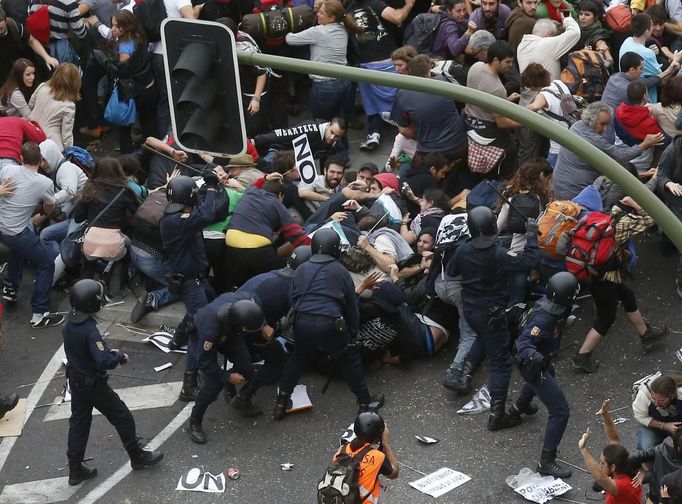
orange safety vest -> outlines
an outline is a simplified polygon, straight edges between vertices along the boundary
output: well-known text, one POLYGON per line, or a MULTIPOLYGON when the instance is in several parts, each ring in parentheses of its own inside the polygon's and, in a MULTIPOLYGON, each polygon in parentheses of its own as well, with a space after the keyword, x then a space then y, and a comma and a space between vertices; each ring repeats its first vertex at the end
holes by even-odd
MULTIPOLYGON (((380 486, 378 483, 379 472, 383 463, 386 455, 378 449, 372 449, 368 451, 359 465, 359 479, 358 483, 361 501, 364 504, 377 504, 380 496, 380 486)), ((338 451, 334 458, 335 461, 342 449, 348 455, 354 457, 369 444, 364 444, 356 450, 352 450, 349 442, 338 451)))

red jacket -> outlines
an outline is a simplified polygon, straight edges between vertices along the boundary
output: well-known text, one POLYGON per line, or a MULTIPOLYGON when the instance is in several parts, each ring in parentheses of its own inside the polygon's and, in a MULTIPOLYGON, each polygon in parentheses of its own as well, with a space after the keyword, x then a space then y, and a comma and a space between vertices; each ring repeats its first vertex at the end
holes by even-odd
POLYGON ((46 138, 45 134, 41 128, 35 123, 19 117, 0 117, 0 158, 12 158, 20 162, 21 154, 21 148, 24 142, 31 141, 37 143, 43 142, 46 138))
MULTIPOLYGON (((641 141, 645 138, 647 134, 660 134, 662 131, 655 119, 650 116, 648 108, 641 105, 633 105, 623 102, 616 108, 615 115, 616 120, 625 132, 636 140, 641 141)), ((625 138, 621 138, 624 143, 628 143, 625 138)), ((615 126, 618 134, 618 125, 615 126)))

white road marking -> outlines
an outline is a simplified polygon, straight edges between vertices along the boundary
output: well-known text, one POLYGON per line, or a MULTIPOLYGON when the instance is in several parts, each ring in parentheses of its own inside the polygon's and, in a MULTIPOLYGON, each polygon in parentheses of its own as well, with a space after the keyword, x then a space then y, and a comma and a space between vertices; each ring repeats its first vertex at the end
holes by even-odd
MULTIPOLYGON (((111 476, 102 483, 83 498, 79 500, 79 504, 93 504, 106 494, 132 471, 131 464, 127 463, 122 466, 111 476)), ((152 450, 156 450, 166 441, 187 421, 191 414, 193 403, 186 405, 170 423, 148 444, 148 448, 152 450)), ((160 464, 165 463, 162 460, 160 464)))
POLYGON ((36 503, 47 504, 65 501, 72 497, 80 487, 68 485, 68 477, 61 477, 9 485, 4 487, 0 496, 0 504, 23 504, 36 503))
MULTIPOLYGON (((26 413, 25 417, 27 422, 39 400, 48 386, 50 382, 62 365, 62 361, 65 357, 63 344, 55 353, 44 369, 38 380, 36 385, 32 389, 27 398, 26 413)), ((0 444, 0 473, 6 462, 11 450, 19 437, 5 437, 0 444)))
MULTIPOLYGON (((125 388, 116 390, 121 399, 128 407, 132 411, 166 407, 172 406, 178 399, 178 394, 183 382, 171 382, 158 384, 125 388)), ((56 404, 50 407, 47 412, 43 421, 49 421, 69 418, 71 414, 71 409, 70 402, 56 404)), ((101 413, 94 408, 93 414, 98 415, 101 413)))

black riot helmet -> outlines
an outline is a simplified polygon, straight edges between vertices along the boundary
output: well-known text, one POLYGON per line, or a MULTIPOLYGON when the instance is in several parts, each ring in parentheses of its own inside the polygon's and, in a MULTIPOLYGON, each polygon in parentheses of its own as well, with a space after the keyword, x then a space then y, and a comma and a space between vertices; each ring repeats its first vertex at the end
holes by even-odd
POLYGON ((354 423, 354 433, 360 441, 369 442, 379 442, 381 439, 384 431, 385 425, 383 418, 378 413, 370 411, 371 412, 363 412, 358 415, 354 423))
POLYGON ((546 296, 550 302, 568 307, 572 305, 579 291, 579 283, 575 276, 568 272, 564 272, 555 273, 549 280, 546 287, 546 296))
POLYGON ((312 247, 311 245, 312 254, 321 254, 328 255, 336 259, 339 259, 341 252, 341 244, 339 235, 333 230, 328 228, 324 228, 315 232, 312 239, 312 247))
POLYGON ((294 249, 291 255, 287 260, 287 265, 290 269, 295 270, 303 263, 309 260, 312 255, 312 251, 311 246, 305 245, 300 245, 294 249))
POLYGON ((166 196, 169 204, 166 207, 164 213, 170 214, 182 211, 186 205, 195 205, 198 198, 198 190, 193 179, 187 176, 176 176, 168 184, 166 188, 166 196))
POLYGON ((467 224, 472 240, 472 245, 478 249, 484 249, 490 247, 494 242, 498 234, 496 217, 492 210, 485 206, 477 206, 468 212, 467 224))
POLYGON ((69 292, 69 298, 71 307, 71 311, 69 315, 69 320, 76 323, 81 323, 88 319, 91 315, 96 313, 101 309, 104 296, 103 285, 96 281, 91 279, 84 279, 75 283, 71 288, 69 292))
POLYGON ((260 306, 252 300, 248 299, 243 299, 230 304, 223 305, 218 311, 217 315, 219 320, 224 328, 234 333, 252 333, 260 331, 265 324, 265 316, 260 306))

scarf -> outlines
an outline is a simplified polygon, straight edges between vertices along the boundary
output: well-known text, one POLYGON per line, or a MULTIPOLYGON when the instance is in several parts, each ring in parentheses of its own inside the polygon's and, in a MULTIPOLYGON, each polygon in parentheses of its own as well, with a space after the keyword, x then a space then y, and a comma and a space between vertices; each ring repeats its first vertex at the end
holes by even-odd
POLYGON ((544 2, 548 12, 549 18, 561 24, 562 23, 562 19, 560 15, 560 10, 568 10, 568 8, 564 2, 560 3, 559 9, 555 8, 552 3, 548 0, 548 1, 544 2))

